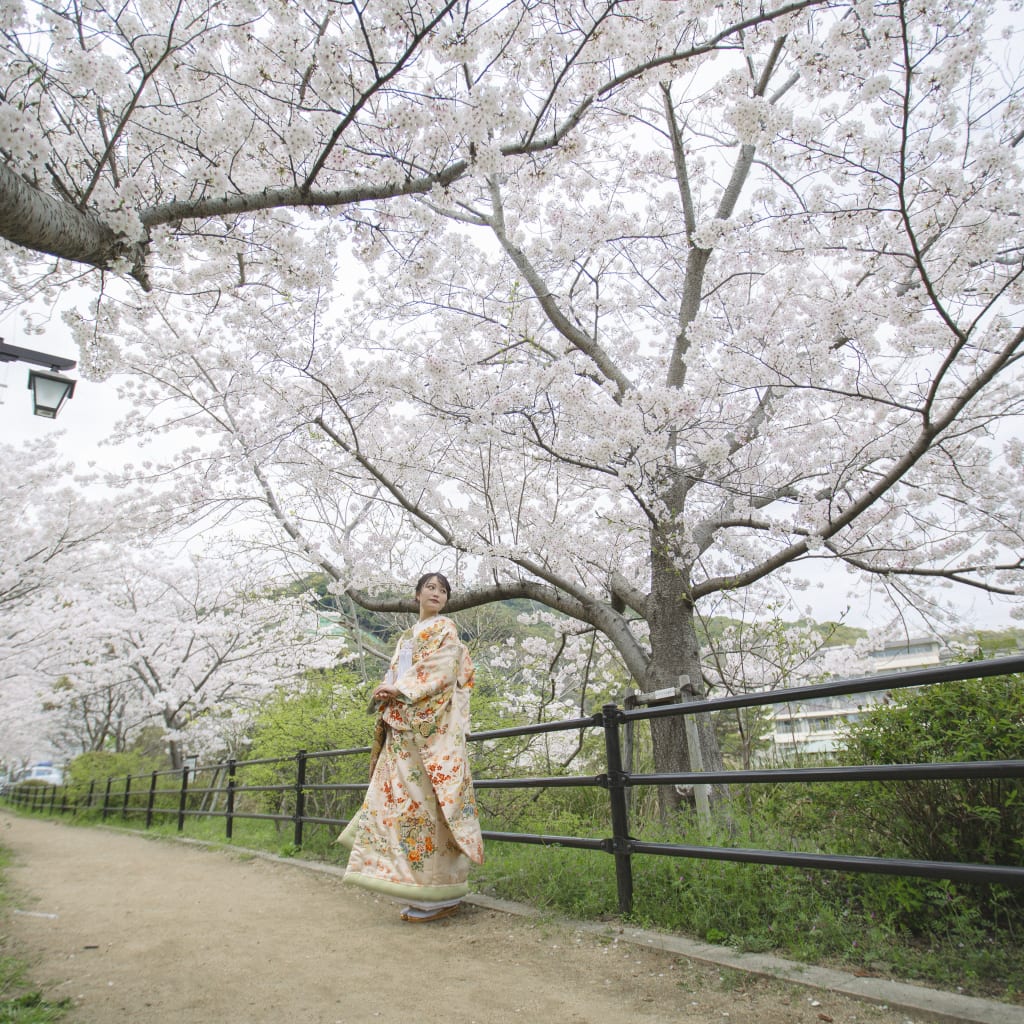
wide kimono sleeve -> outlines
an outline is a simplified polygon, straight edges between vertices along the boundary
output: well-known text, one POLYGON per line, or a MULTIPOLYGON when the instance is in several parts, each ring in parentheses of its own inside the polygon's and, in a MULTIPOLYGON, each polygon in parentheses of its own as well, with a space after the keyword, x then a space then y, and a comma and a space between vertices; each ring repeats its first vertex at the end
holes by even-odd
POLYGON ((460 848, 475 862, 482 863, 483 853, 476 804, 466 750, 466 737, 469 727, 469 697, 474 681, 474 669, 468 650, 459 639, 456 626, 451 620, 441 617, 420 628, 414 626, 412 666, 394 682, 400 697, 387 703, 382 710, 384 719, 391 728, 407 735, 417 748, 441 810, 460 848))

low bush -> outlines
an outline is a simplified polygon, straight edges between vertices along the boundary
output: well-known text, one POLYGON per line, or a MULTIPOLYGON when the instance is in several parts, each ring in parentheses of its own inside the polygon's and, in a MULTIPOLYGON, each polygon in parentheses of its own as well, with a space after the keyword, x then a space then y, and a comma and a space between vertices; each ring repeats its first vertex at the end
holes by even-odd
MULTIPOLYGON (((1024 759, 1024 676, 1005 676, 935 685, 920 690, 897 692, 849 728, 839 762, 848 764, 936 763, 1024 759)), ((885 783, 855 790, 859 828, 882 851, 902 850, 907 857, 929 860, 1011 864, 1024 863, 1024 780, 1017 778, 979 778, 885 783)))

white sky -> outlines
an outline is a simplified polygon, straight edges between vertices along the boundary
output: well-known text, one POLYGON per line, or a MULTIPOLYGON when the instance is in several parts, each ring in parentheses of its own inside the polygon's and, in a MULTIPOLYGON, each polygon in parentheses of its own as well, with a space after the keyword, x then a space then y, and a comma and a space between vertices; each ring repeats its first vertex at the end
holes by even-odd
MULTIPOLYGON (((90 459, 100 459, 105 468, 117 468, 126 460, 109 450, 103 452, 99 446, 110 434, 122 408, 112 383, 97 383, 81 380, 77 368, 64 374, 78 380, 73 398, 66 403, 55 422, 32 415, 31 395, 27 386, 30 364, 0 362, 0 437, 4 442, 16 444, 58 432, 64 434, 67 453, 82 470, 90 459)), ((17 316, 10 315, 0 320, 0 335, 6 344, 78 360, 78 353, 67 327, 57 318, 51 319, 44 335, 25 335, 17 316)))

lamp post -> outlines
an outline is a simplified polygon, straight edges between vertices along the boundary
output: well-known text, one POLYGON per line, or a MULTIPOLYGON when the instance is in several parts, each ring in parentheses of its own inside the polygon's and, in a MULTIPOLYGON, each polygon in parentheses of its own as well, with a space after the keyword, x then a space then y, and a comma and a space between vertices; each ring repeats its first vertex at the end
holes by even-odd
POLYGON ((73 397, 76 380, 57 374, 30 369, 28 381, 28 388, 33 391, 33 414, 46 418, 55 419, 65 401, 73 397))
POLYGON ((0 362, 23 362, 48 368, 49 372, 29 370, 28 387, 33 393, 33 414, 54 420, 65 402, 73 396, 76 380, 61 375, 60 371, 72 370, 78 363, 74 360, 5 344, 0 338, 0 362))

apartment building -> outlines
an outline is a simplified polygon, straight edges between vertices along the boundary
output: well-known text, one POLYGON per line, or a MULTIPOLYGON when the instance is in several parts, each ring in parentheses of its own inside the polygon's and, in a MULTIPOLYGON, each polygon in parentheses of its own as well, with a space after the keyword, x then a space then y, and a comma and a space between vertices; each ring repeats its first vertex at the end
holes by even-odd
MULTIPOLYGON (((772 740, 774 755, 780 760, 791 764, 799 755, 827 753, 839 747, 843 728, 861 715, 866 707, 883 699, 884 691, 831 697, 789 705, 774 705, 772 740)), ((940 639, 932 637, 890 641, 869 653, 869 663, 863 674, 870 674, 926 668, 938 665, 948 657, 949 649, 940 639)))

